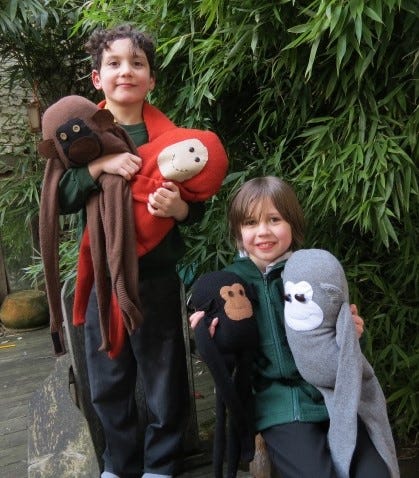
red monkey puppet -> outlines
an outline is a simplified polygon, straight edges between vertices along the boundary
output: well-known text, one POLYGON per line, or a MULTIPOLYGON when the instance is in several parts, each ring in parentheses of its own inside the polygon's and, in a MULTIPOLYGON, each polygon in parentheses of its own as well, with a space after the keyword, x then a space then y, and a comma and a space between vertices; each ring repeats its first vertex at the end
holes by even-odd
MULTIPOLYGON (((221 141, 215 133, 208 131, 176 127, 164 114, 146 102, 143 108, 143 115, 149 138, 149 142, 139 147, 138 152, 142 160, 141 170, 135 175, 130 184, 133 200, 133 207, 136 236, 136 248, 138 256, 144 255, 155 247, 175 224, 175 220, 170 217, 155 217, 147 209, 148 197, 166 181, 171 181, 179 187, 181 198, 188 202, 205 201, 218 191, 227 172, 228 162, 227 156, 221 141)), ((76 325, 83 323, 88 297, 94 278, 88 260, 90 256, 89 247, 89 236, 86 230, 81 245, 74 310, 74 321, 76 325)), ((117 354, 124 340, 120 322, 116 318, 112 323, 115 341, 112 345, 112 354, 117 354)))

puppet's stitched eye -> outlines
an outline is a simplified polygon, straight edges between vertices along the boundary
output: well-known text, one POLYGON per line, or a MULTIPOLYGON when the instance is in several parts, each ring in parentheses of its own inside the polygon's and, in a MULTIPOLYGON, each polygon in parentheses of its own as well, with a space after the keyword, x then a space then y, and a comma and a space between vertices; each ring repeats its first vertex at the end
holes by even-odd
POLYGON ((291 295, 289 294, 284 294, 284 300, 290 302, 291 302, 291 295))
POLYGON ((304 294, 295 294, 295 299, 299 302, 306 302, 306 299, 304 294))
POLYGON ((79 125, 78 124, 74 124, 72 128, 73 132, 77 133, 80 132, 80 128, 81 129, 79 125))
POLYGON ((200 161, 200 157, 196 157, 194 161, 197 163, 201 162, 200 161))
POLYGON ((66 133, 65 132, 61 132, 60 134, 59 132, 59 137, 62 141, 66 141, 67 139, 68 138, 66 133))
POLYGON ((244 296, 244 292, 241 288, 239 291, 239 295, 244 296))
POLYGON ((195 148, 191 146, 189 149, 189 153, 190 151, 191 153, 195 151, 195 148))
POLYGON ((234 292, 230 290, 228 292, 229 297, 234 297, 234 292))

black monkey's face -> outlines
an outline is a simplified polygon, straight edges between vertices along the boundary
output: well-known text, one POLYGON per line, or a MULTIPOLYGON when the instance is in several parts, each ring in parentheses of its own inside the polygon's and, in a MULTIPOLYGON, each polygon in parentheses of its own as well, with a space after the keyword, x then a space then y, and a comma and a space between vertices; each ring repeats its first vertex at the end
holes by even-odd
POLYGON ((252 305, 250 301, 246 295, 243 285, 237 283, 233 283, 235 284, 223 286, 220 290, 220 296, 224 299, 225 303, 224 308, 226 315, 232 320, 241 320, 252 317, 253 312, 252 305))
POLYGON ((215 331, 214 339, 221 353, 234 353, 246 350, 253 350, 257 341, 258 334, 256 321, 253 315, 253 308, 249 298, 246 294, 246 290, 243 284, 238 282, 232 282, 221 287, 219 291, 220 297, 219 304, 224 310, 225 315, 221 313, 217 314, 219 321, 215 331))
POLYGON ((101 143, 96 133, 90 129, 82 119, 78 118, 72 118, 65 123, 59 126, 56 131, 56 138, 64 153, 67 158, 76 165, 83 165, 102 155, 102 148, 101 143))
POLYGON ((251 300, 253 289, 246 284, 237 274, 229 271, 214 271, 202 275, 193 286, 190 300, 190 304, 194 310, 200 310, 205 311, 204 323, 208 327, 214 318, 218 318, 218 323, 215 329, 213 340, 221 354, 240 353, 245 350, 249 351, 254 349, 258 340, 258 332, 257 323, 253 313, 253 308, 251 300))

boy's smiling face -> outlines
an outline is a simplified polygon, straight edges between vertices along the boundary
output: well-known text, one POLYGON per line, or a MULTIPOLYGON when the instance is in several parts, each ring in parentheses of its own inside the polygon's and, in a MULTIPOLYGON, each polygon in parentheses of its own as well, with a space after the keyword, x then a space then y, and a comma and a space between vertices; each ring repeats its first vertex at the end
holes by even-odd
POLYGON ((103 90, 107 102, 107 106, 112 112, 119 110, 120 108, 139 107, 141 112, 142 104, 148 92, 153 90, 155 85, 155 79, 150 69, 150 66, 145 52, 141 49, 134 49, 130 38, 116 39, 108 48, 104 50, 100 70, 93 70, 92 75, 92 79, 94 87, 99 90, 103 90))
POLYGON ((292 243, 292 234, 291 225, 283 219, 281 215, 274 205, 271 199, 266 198, 254 207, 245 221, 241 226, 241 231, 242 247, 248 254, 250 258, 260 270, 264 271, 268 265, 289 251, 292 243))

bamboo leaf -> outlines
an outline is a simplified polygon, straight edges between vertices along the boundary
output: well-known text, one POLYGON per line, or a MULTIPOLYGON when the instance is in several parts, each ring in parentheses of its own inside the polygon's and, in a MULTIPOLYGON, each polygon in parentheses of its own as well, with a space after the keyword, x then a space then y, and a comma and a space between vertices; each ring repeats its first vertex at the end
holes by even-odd
POLYGON ((343 36, 340 36, 337 44, 337 48, 336 69, 338 75, 340 73, 339 72, 341 64, 346 52, 346 35, 342 35, 343 36))
POLYGON ((177 40, 172 40, 161 47, 161 49, 163 49, 171 43, 173 43, 173 44, 165 56, 165 58, 162 64, 162 68, 166 67, 172 60, 174 56, 178 53, 178 51, 182 49, 185 43, 187 36, 184 35, 176 39, 177 40))
POLYGON ((309 26, 306 24, 302 24, 290 28, 289 27, 288 32, 293 33, 297 33, 299 34, 304 33, 309 30, 309 26))
POLYGON ((365 6, 364 11, 365 14, 370 18, 379 23, 383 24, 383 22, 380 13, 378 13, 368 6, 365 6))
POLYGON ((360 15, 357 15, 354 20, 355 26, 355 34, 359 45, 361 42, 362 36, 362 32, 363 26, 362 19, 360 15))
POLYGON ((310 55, 308 64, 305 72, 305 76, 309 78, 311 76, 313 64, 316 56, 317 51, 320 41, 320 37, 313 42, 310 52, 310 55))

